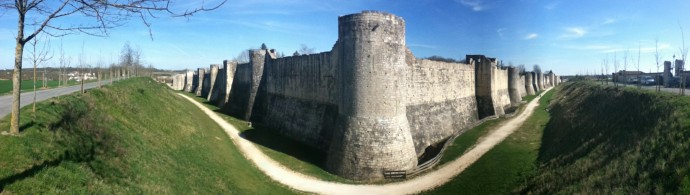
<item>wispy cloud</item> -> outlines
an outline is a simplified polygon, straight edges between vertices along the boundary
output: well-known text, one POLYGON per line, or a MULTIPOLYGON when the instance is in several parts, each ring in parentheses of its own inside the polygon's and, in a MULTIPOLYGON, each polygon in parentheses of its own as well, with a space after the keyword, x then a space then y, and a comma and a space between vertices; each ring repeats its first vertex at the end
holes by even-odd
POLYGON ((606 19, 605 20, 602 24, 604 25, 609 24, 611 24, 617 22, 617 21, 616 19, 608 18, 606 19))
POLYGON ((530 34, 529 34, 522 39, 526 40, 530 40, 535 39, 539 36, 538 35, 537 33, 532 33, 530 34))
POLYGON ((570 28, 566 28, 565 31, 567 32, 558 37, 564 39, 571 39, 583 37, 584 35, 588 33, 588 32, 585 28, 579 27, 572 27, 570 28))
POLYGON ((426 48, 429 49, 436 49, 437 47, 436 45, 422 44, 411 43, 407 44, 407 46, 412 47, 426 48))
POLYGON ((551 2, 545 5, 544 8, 548 10, 553 10, 561 3, 558 1, 553 1, 555 2, 551 2))
POLYGON ((499 37, 504 37, 504 32, 508 29, 504 28, 500 28, 496 30, 497 33, 499 37))
POLYGON ((485 9, 486 8, 481 0, 456 0, 456 2, 458 2, 465 6, 466 6, 470 7, 473 11, 481 11, 485 9))

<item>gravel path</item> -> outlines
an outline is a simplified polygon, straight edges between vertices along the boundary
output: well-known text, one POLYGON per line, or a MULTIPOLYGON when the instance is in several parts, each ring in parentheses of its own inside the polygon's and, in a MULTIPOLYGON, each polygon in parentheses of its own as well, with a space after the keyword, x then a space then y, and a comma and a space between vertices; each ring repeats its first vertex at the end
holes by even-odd
POLYGON ((213 120, 223 128, 228 135, 238 147, 245 157, 251 161, 264 173, 274 180, 282 184, 297 190, 311 193, 324 194, 413 194, 432 189, 441 185, 449 181, 475 162, 483 155, 520 127, 523 122, 530 116, 538 105, 539 97, 536 98, 528 104, 523 112, 507 121, 500 127, 491 132, 476 145, 471 149, 459 158, 446 164, 442 167, 436 170, 411 179, 399 182, 379 185, 355 184, 346 184, 323 181, 288 169, 264 154, 252 142, 240 137, 238 130, 215 113, 196 101, 182 94, 178 94, 193 103, 202 110, 213 120))

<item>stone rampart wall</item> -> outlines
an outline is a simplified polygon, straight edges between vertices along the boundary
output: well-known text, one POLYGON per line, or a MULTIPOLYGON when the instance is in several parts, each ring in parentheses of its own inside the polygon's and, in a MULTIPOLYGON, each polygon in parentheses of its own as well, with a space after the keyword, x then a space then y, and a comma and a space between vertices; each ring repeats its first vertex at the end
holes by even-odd
POLYGON ((408 93, 407 117, 414 142, 416 152, 418 156, 422 155, 428 146, 439 143, 453 134, 474 124, 478 121, 476 102, 475 96, 474 67, 468 64, 451 63, 427 60, 418 60, 410 67, 409 82, 410 87, 408 93))

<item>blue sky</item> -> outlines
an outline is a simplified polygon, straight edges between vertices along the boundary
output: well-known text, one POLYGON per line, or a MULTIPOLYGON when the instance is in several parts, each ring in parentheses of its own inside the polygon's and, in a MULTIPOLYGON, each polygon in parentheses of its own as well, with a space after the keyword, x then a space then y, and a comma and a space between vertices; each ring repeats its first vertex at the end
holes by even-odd
MULTIPOLYGON (((199 13, 189 18, 171 18, 164 15, 152 20, 153 41, 149 36, 147 27, 134 18, 125 25, 110 31, 107 38, 77 34, 51 39, 54 52, 62 39, 66 53, 76 59, 81 53, 86 63, 96 64, 99 60, 106 63, 116 60, 120 50, 125 42, 143 49, 145 63, 164 69, 181 69, 203 67, 233 58, 244 49, 259 47, 261 43, 289 55, 304 43, 318 52, 330 50, 337 38, 337 17, 366 10, 384 11, 403 17, 406 22, 407 45, 418 58, 434 55, 463 59, 465 54, 482 54, 502 59, 505 63, 524 64, 531 68, 532 64, 538 64, 545 70, 553 70, 561 75, 582 74, 601 71, 602 60, 608 57, 611 73, 614 54, 622 65, 624 53, 628 49, 628 69, 636 69, 638 50, 640 46, 640 69, 645 72, 656 71, 654 56, 655 41, 657 37, 662 60, 671 60, 673 55, 680 59, 681 35, 679 25, 685 27, 686 47, 690 46, 690 0, 653 1, 649 0, 581 0, 577 1, 511 0, 419 0, 403 1, 383 0, 361 1, 318 1, 298 0, 276 1, 265 0, 243 1, 228 0, 226 4, 212 12, 199 13)), ((16 14, 12 11, 3 11, 0 15, 0 69, 12 69, 14 51, 14 36, 16 32, 16 14)), ((194 4, 201 1, 177 1, 186 4, 194 4)), ((56 66, 57 62, 49 62, 47 66, 56 66)), ((177 8, 191 5, 176 4, 177 8)))

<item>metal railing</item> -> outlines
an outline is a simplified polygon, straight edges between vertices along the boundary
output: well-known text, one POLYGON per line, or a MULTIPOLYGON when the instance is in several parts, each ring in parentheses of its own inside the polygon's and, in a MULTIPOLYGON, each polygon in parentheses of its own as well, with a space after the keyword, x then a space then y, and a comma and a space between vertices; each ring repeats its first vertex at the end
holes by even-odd
MULTIPOLYGON (((408 171, 402 170, 383 170, 384 178, 389 179, 404 179, 408 177, 412 177, 433 168, 433 167, 439 163, 446 149, 453 143, 455 139, 461 135, 466 131, 475 127, 483 123, 488 120, 497 119, 497 116, 492 116, 483 119, 477 122, 473 125, 453 135, 448 139, 447 139, 442 148, 437 155, 433 158, 419 165, 413 169, 408 171)), ((510 116, 505 116, 509 118, 514 116, 514 111, 510 116)))

